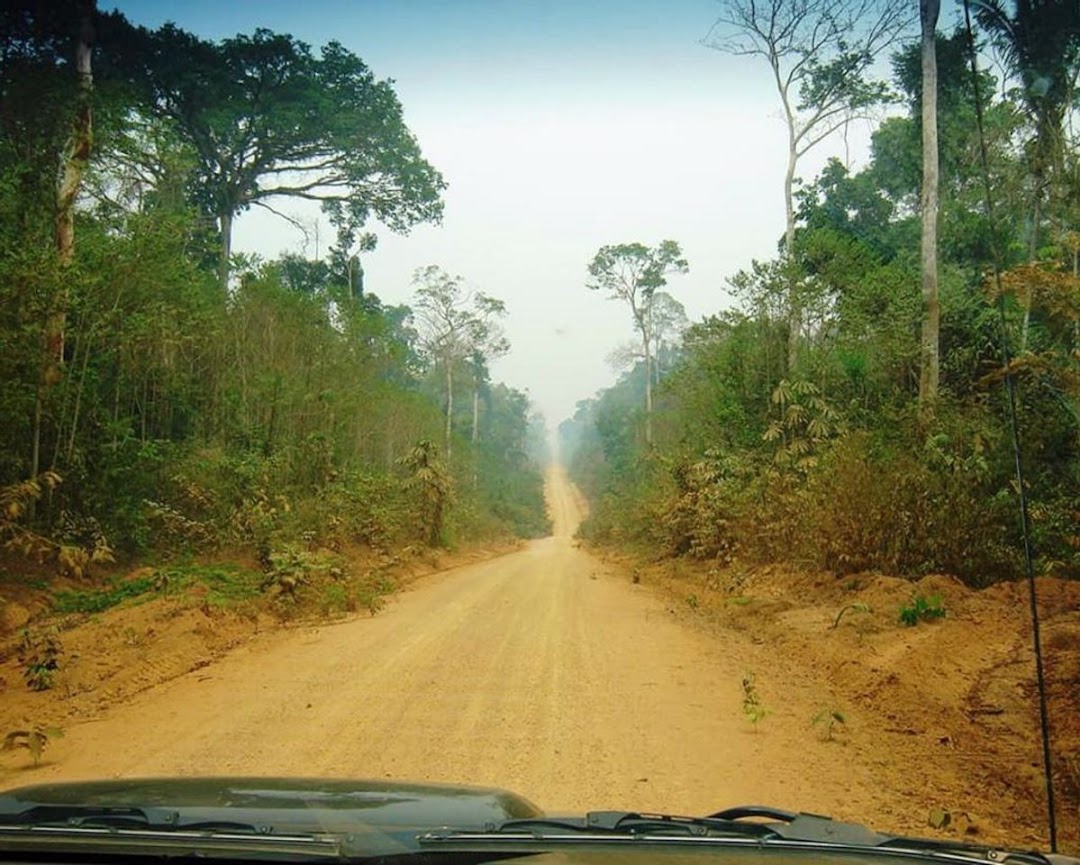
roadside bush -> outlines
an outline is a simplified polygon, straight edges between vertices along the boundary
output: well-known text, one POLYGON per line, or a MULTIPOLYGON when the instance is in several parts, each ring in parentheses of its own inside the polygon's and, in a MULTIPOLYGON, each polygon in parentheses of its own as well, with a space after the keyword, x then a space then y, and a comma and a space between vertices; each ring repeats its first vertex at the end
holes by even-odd
POLYGON ((936 594, 929 597, 918 594, 912 597, 911 603, 902 607, 899 613, 899 621, 906 626, 912 627, 921 622, 938 620, 945 617, 946 613, 941 596, 936 594))
MULTIPOLYGON (((945 414, 937 433, 927 436, 902 419, 889 430, 859 430, 799 444, 790 434, 769 460, 764 452, 706 452, 674 461, 661 477, 659 458, 642 459, 636 471, 610 480, 582 534, 601 543, 649 545, 675 555, 716 559, 724 563, 785 561, 844 574, 873 570, 914 577, 934 572, 952 573, 972 587, 1014 577, 1021 570, 1014 541, 1015 500, 1008 488, 997 487, 990 457, 1006 443, 991 440, 961 414, 945 414)), ((1036 509, 1036 516, 1049 526, 1051 517, 1036 509)))
POLYGON ((27 628, 22 631, 18 654, 19 659, 24 669, 24 679, 31 690, 43 691, 53 688, 55 673, 60 669, 60 659, 64 652, 56 627, 37 631, 27 628))

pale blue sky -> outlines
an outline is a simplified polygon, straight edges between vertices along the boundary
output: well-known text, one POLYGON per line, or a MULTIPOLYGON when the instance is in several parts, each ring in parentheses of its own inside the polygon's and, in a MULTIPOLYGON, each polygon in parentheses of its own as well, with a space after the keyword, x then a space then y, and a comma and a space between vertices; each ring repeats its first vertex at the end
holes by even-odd
MULTIPOLYGON (((528 392, 554 428, 583 399, 615 379, 604 358, 633 336, 628 310, 585 290, 586 264, 603 243, 680 241, 690 262, 690 275, 674 278, 668 287, 695 319, 729 305, 724 279, 756 258, 771 256, 784 226, 781 187, 786 137, 766 68, 758 59, 729 57, 699 45, 719 11, 715 0, 292 0, 184 0, 124 0, 113 4, 139 25, 156 26, 169 20, 205 38, 219 38, 261 27, 289 33, 316 47, 335 39, 362 57, 379 77, 391 78, 425 154, 449 181, 443 225, 421 226, 404 238, 379 229, 379 248, 364 259, 368 288, 388 302, 408 302, 412 271, 436 263, 508 303, 506 330, 514 350, 494 366, 494 376, 528 392)), ((317 252, 296 229, 260 210, 239 219, 235 249, 273 257, 283 250, 317 252)), ((845 157, 845 142, 839 138, 826 144, 800 172, 809 179, 829 154, 845 157)), ((867 130, 858 128, 850 135, 848 157, 860 157, 867 130)), ((280 202, 277 207, 304 220, 318 215, 300 204, 280 202)), ((331 236, 324 222, 321 253, 331 236)))

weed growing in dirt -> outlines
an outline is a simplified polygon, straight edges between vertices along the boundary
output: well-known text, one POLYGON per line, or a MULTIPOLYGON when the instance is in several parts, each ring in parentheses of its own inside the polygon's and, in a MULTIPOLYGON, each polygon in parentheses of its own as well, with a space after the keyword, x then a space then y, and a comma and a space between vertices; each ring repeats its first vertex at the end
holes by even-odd
POLYGON ((287 546, 280 552, 269 553, 267 572, 263 582, 264 590, 276 589, 281 595, 285 595, 294 600, 298 589, 308 583, 310 575, 316 564, 313 556, 308 552, 292 546, 287 546))
POLYGON ((690 593, 686 598, 686 602, 690 609, 695 610, 699 608, 700 602, 696 594, 690 593))
POLYGON ((43 691, 52 688, 54 681, 54 675, 60 666, 59 660, 64 651, 57 630, 54 626, 38 633, 28 628, 22 630, 18 656, 24 667, 24 678, 30 690, 43 691))
POLYGON ((0 750, 9 751, 21 748, 27 749, 35 766, 39 765, 41 758, 46 747, 51 740, 64 737, 63 731, 60 727, 35 724, 26 729, 19 729, 8 732, 4 738, 0 750))
POLYGON ((943 618, 947 614, 940 595, 932 595, 928 598, 920 594, 913 596, 911 603, 901 608, 899 615, 900 622, 907 626, 915 626, 921 621, 930 621, 943 618))
POLYGON ((742 677, 743 703, 743 710, 744 714, 756 730, 758 723, 768 714, 762 703, 756 688, 754 673, 747 673, 742 677))
POLYGON ((837 615, 830 629, 836 629, 840 623, 845 614, 849 612, 856 613, 868 613, 871 611, 869 606, 864 603, 857 603, 844 606, 837 615))
POLYGON ((846 729, 846 718, 842 711, 836 708, 825 708, 816 714, 812 720, 812 726, 819 728, 822 732, 822 739, 825 741, 833 741, 836 733, 838 729, 846 729))

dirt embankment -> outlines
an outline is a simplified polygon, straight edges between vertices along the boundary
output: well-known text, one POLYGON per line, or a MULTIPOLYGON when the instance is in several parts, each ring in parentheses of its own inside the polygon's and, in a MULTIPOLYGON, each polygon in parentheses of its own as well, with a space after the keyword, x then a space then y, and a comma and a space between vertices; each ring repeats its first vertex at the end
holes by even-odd
MULTIPOLYGON (((29 692, 13 655, 0 664, 0 724, 56 723, 65 729, 35 768, 25 753, 0 754, 0 786, 76 778, 176 774, 279 774, 387 777, 504 785, 551 809, 624 808, 703 814, 731 804, 763 801, 867 823, 888 830, 1025 846, 1046 844, 1024 588, 1001 585, 977 594, 944 577, 913 584, 872 574, 842 579, 769 568, 747 574, 676 562, 648 567, 589 554, 571 539, 584 502, 560 472, 552 472, 546 488, 556 534, 501 558, 445 570, 414 581, 376 615, 283 629, 197 603, 126 602, 63 632, 65 655, 52 691, 29 692), (940 597, 945 618, 905 628, 896 618, 915 593, 940 597), (931 811, 949 812, 949 826, 928 826, 931 811)), ((1080 850, 1077 778, 1080 659, 1080 585, 1040 582, 1052 696, 1062 849, 1080 850)))
MULTIPOLYGON (((104 579, 45 583, 33 573, 15 571, 0 582, 0 741, 9 731, 37 727, 65 730, 72 724, 106 718, 113 707, 173 679, 203 670, 235 649, 254 641, 272 641, 279 632, 368 616, 368 612, 349 615, 320 613, 316 603, 285 614, 270 604, 217 603, 205 585, 199 584, 178 592, 147 592, 103 612, 57 614, 50 609, 56 591, 92 595, 103 590, 104 579), (23 635, 26 630, 38 638, 54 633, 61 649, 50 689, 35 692, 27 688, 23 635)), ((395 592, 404 590, 416 580, 452 568, 501 556, 520 548, 520 544, 508 543, 453 552, 435 551, 403 556, 385 573, 395 592)), ((108 582, 113 588, 135 583, 155 574, 155 569, 143 567, 108 582)), ((25 755, 0 753, 0 783, 5 765, 18 765, 25 755)), ((377 559, 367 550, 352 553, 357 565, 368 568, 377 559)))
MULTIPOLYGON (((919 802, 922 810, 948 811, 951 825, 943 831, 1022 844, 1047 845, 1046 802, 1027 583, 1007 583, 976 592, 949 577, 931 576, 914 583, 873 573, 839 578, 827 573, 801 573, 777 566, 743 571, 684 561, 642 565, 623 560, 639 580, 658 587, 668 598, 672 613, 726 640, 733 631, 750 639, 759 669, 767 664, 771 675, 760 680, 763 703, 782 707, 793 695, 810 689, 820 695, 821 709, 808 723, 842 744, 837 757, 871 775, 900 802, 919 802), (945 613, 906 627, 900 620, 901 610, 912 610, 919 596, 945 613)), ((1065 849, 1080 850, 1080 583, 1040 578, 1037 583, 1049 700, 1059 841, 1065 849)), ((890 803, 883 822, 926 835, 928 813, 914 815, 890 803)))

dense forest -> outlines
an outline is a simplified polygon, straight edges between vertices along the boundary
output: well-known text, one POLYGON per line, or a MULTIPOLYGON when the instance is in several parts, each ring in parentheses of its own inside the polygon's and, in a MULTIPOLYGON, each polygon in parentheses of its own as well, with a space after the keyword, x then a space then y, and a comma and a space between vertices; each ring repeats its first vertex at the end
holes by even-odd
POLYGON ((356 543, 387 549, 543 534, 548 526, 542 498, 543 425, 525 395, 490 379, 488 364, 509 348, 499 326, 504 304, 434 265, 415 274, 413 307, 386 305, 364 281, 362 258, 376 243, 370 225, 397 232, 441 218, 443 178, 423 157, 392 88, 339 43, 315 50, 291 37, 262 30, 213 43, 170 25, 151 31, 97 10, 92 0, 22 0, 0 12, 0 541, 83 573, 97 560, 245 547, 266 560, 292 541, 356 543), (233 253, 233 220, 255 206, 282 213, 282 201, 319 201, 338 235, 326 255, 313 260, 292 253, 264 261, 233 253))
POLYGON ((724 0, 724 15, 705 43, 741 56, 749 74, 773 72, 792 141, 785 186, 790 218, 774 259, 749 263, 728 281, 735 305, 690 325, 670 315, 679 272, 663 265, 663 248, 634 244, 600 250, 588 284, 630 304, 642 348, 626 354, 619 383, 586 400, 560 428, 560 452, 594 507, 583 532, 593 539, 739 565, 781 560, 843 573, 874 570, 908 576, 945 571, 976 587, 1024 573, 1023 541, 1009 406, 1012 386, 1037 572, 1080 576, 1080 278, 1080 152, 1075 128, 1080 64, 1080 6, 1072 2, 979 2, 953 32, 941 32, 936 3, 923 1, 906 11, 859 3, 752 3, 724 0), (856 170, 833 157, 814 178, 799 183, 796 163, 812 148, 843 144, 835 133, 855 118, 876 118, 868 163, 856 170), (891 80, 876 80, 874 57, 892 56, 891 80), (650 357, 649 340, 668 347, 661 363, 650 357))

